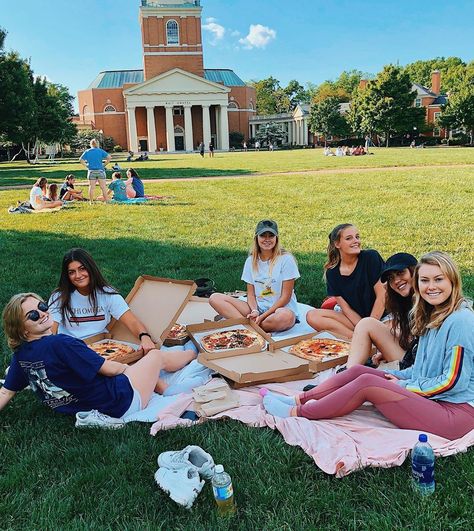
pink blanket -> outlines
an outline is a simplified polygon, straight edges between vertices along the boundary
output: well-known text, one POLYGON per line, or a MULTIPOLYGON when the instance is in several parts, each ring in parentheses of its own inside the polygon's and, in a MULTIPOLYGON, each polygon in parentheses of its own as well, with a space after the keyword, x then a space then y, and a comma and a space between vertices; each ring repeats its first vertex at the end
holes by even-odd
MULTIPOLYGON (((279 419, 267 414, 262 406, 262 400, 258 393, 260 387, 254 386, 238 392, 241 406, 208 418, 213 420, 223 417, 234 419, 255 427, 267 427, 278 430, 289 445, 301 447, 324 472, 341 477, 368 466, 385 468, 402 465, 417 440, 418 435, 417 431, 399 429, 387 420, 370 405, 365 405, 360 409, 347 416, 329 420, 312 421, 302 418, 279 419)), ((192 408, 193 401, 191 395, 182 395, 175 403, 160 414, 160 419, 151 427, 151 434, 155 435, 158 431, 193 424, 193 422, 179 418, 183 411, 192 408)), ((437 456, 447 456, 466 451, 474 442, 474 430, 462 438, 452 441, 433 435, 429 435, 429 440, 437 456)), ((316 384, 318 379, 280 384, 267 384, 263 387, 289 395, 297 394, 307 383, 316 384)), ((330 375, 324 374, 319 378, 324 379, 330 375)))

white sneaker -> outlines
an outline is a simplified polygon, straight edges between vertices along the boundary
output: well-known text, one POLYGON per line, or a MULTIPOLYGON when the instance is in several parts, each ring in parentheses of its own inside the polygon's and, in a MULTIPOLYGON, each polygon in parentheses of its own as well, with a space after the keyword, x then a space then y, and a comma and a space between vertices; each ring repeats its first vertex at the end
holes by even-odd
POLYGON ((155 474, 155 481, 163 491, 169 494, 170 498, 177 503, 188 509, 191 508, 197 496, 201 491, 205 483, 204 480, 200 480, 199 475, 195 467, 189 466, 190 467, 171 470, 167 468, 159 468, 155 474))
POLYGON ((85 412, 80 412, 76 413, 76 419, 75 428, 95 428, 118 429, 122 428, 126 425, 123 420, 118 418, 114 418, 107 415, 103 414, 96 410, 93 410, 85 412))
POLYGON ((190 445, 180 451, 170 451, 162 453, 158 456, 158 466, 174 470, 191 467, 197 471, 201 476, 207 479, 211 479, 214 474, 214 469, 215 465, 212 456, 204 451, 201 447, 190 445))

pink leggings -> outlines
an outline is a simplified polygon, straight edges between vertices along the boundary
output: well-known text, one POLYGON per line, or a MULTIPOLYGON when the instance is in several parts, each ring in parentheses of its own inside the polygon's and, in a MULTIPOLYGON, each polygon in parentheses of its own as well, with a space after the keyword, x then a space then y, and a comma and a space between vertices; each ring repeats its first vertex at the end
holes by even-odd
POLYGON ((387 419, 400 428, 428 432, 452 440, 459 438, 474 429, 474 407, 466 403, 458 404, 442 401, 430 400, 405 389, 397 384, 386 379, 382 371, 358 365, 336 375, 310 391, 299 396, 301 405, 297 407, 297 415, 313 420, 328 419, 345 415, 360 407, 366 401, 371 402, 387 419))

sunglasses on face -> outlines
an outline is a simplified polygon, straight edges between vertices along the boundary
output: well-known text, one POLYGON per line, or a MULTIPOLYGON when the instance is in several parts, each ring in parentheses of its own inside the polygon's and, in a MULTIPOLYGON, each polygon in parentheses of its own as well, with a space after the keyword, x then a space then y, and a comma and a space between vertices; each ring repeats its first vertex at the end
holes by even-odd
POLYGON ((47 312, 49 308, 47 303, 40 301, 37 307, 39 309, 29 311, 26 315, 26 320, 30 320, 34 322, 36 322, 40 319, 40 315, 39 311, 44 312, 42 313, 47 312))

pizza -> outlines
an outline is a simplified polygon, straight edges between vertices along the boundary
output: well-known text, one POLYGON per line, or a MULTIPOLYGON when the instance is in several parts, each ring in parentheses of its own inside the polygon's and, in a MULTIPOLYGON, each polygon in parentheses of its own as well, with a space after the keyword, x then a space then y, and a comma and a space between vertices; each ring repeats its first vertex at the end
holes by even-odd
POLYGON ((187 334, 186 326, 178 324, 175 324, 170 330, 167 335, 166 339, 174 339, 179 340, 184 339, 188 337, 188 332, 187 334))
POLYGON ((215 332, 206 336, 202 337, 201 342, 202 347, 208 352, 214 352, 224 350, 238 349, 254 347, 258 345, 262 350, 265 346, 265 340, 256 333, 244 328, 229 330, 219 332, 215 332))
POLYGON ((326 358, 335 358, 348 355, 350 350, 350 344, 344 341, 332 339, 312 338, 314 339, 303 340, 291 347, 290 352, 295 355, 304 359, 310 360, 321 361, 326 358))
POLYGON ((134 348, 128 345, 108 340, 109 341, 92 343, 89 347, 101 356, 106 358, 109 360, 118 361, 125 356, 127 356, 135 352, 134 348))

